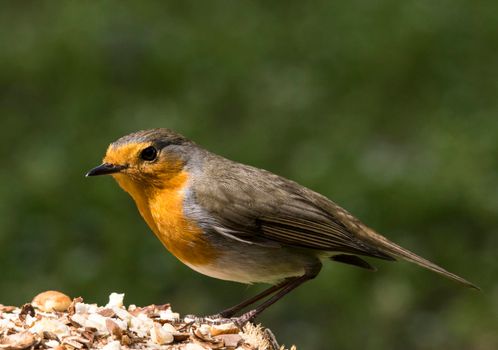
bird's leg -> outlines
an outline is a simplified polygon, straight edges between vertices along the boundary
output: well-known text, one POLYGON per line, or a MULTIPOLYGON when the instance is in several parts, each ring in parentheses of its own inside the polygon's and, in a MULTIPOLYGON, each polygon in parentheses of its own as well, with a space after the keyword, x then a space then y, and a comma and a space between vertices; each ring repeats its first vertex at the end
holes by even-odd
POLYGON ((305 270, 305 272, 302 276, 289 278, 282 282, 267 289, 253 297, 241 303, 222 311, 215 315, 200 318, 193 316, 188 316, 198 321, 205 322, 219 323, 234 322, 237 326, 241 327, 249 321, 255 318, 267 308, 276 302, 291 291, 307 281, 316 277, 321 269, 322 265, 318 262, 305 270), (231 317, 236 313, 246 307, 255 303, 256 302, 273 293, 277 293, 271 297, 254 309, 245 313, 238 317, 231 317))
POLYGON ((306 268, 305 274, 299 277, 294 278, 290 280, 282 286, 280 291, 264 302, 254 309, 245 313, 239 317, 234 318, 232 319, 240 328, 246 323, 250 321, 256 317, 266 309, 291 291, 299 286, 305 282, 312 279, 316 277, 321 269, 321 263, 318 263, 307 269, 306 268))
POLYGON ((286 280, 269 288, 266 289, 260 293, 251 298, 244 301, 232 307, 226 309, 211 317, 214 318, 229 318, 233 316, 238 312, 247 306, 251 305, 267 296, 272 294, 285 287, 289 283, 294 279, 286 279, 286 280))
POLYGON ((251 298, 244 301, 232 307, 226 309, 216 314, 208 316, 202 317, 198 317, 194 315, 187 315, 186 318, 196 320, 201 322, 212 323, 220 324, 228 322, 232 322, 232 317, 241 310, 246 307, 253 304, 258 301, 274 293, 283 288, 288 284, 296 278, 288 278, 282 282, 266 289, 260 293, 251 298))

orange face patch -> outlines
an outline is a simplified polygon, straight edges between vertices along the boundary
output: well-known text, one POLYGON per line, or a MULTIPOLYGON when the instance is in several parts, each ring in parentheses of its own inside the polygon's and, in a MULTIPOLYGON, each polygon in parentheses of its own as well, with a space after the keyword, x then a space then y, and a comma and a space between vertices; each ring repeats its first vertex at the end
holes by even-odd
POLYGON ((131 143, 118 146, 118 147, 111 144, 108 148, 105 156, 103 160, 104 164, 105 163, 124 165, 136 165, 138 162, 138 155, 140 151, 151 145, 148 143, 131 143))

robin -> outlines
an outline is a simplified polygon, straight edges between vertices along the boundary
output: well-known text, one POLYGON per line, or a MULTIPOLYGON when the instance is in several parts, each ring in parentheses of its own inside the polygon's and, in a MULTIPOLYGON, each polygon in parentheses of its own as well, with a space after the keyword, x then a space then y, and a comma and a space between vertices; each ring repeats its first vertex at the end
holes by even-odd
POLYGON ((102 164, 89 171, 86 176, 111 175, 134 200, 141 215, 154 233, 167 249, 182 262, 198 272, 215 278, 249 284, 264 283, 273 285, 254 297, 219 313, 217 317, 234 320, 240 325, 252 319, 292 290, 317 276, 324 262, 330 260, 370 270, 376 269, 361 257, 365 256, 391 261, 399 258, 417 264, 466 286, 478 289, 475 285, 460 277, 392 242, 365 225, 344 209, 324 196, 294 182, 265 170, 235 162, 209 152, 183 136, 169 129, 160 128, 136 132, 110 143, 102 164), (253 309, 235 318, 239 312, 265 298, 267 298, 253 309))

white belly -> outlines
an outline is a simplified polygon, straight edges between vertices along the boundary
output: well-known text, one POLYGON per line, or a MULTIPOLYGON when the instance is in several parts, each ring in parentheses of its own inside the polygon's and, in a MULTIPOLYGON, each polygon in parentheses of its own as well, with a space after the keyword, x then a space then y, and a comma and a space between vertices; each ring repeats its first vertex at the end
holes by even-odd
POLYGON ((227 253, 227 251, 210 264, 200 265, 185 264, 194 270, 205 275, 215 278, 248 284, 255 283, 264 283, 275 284, 289 277, 294 277, 303 275, 307 266, 315 264, 319 259, 315 256, 280 248, 265 248, 258 246, 248 245, 239 243, 237 251, 231 250, 227 253))

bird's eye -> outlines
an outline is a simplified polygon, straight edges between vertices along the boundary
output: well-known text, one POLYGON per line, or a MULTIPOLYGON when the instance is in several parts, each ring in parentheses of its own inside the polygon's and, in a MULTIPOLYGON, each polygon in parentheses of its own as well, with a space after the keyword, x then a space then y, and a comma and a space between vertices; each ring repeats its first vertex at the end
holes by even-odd
POLYGON ((140 158, 143 160, 148 161, 152 161, 156 159, 157 155, 157 151, 155 147, 151 146, 149 146, 141 151, 140 154, 140 158))

